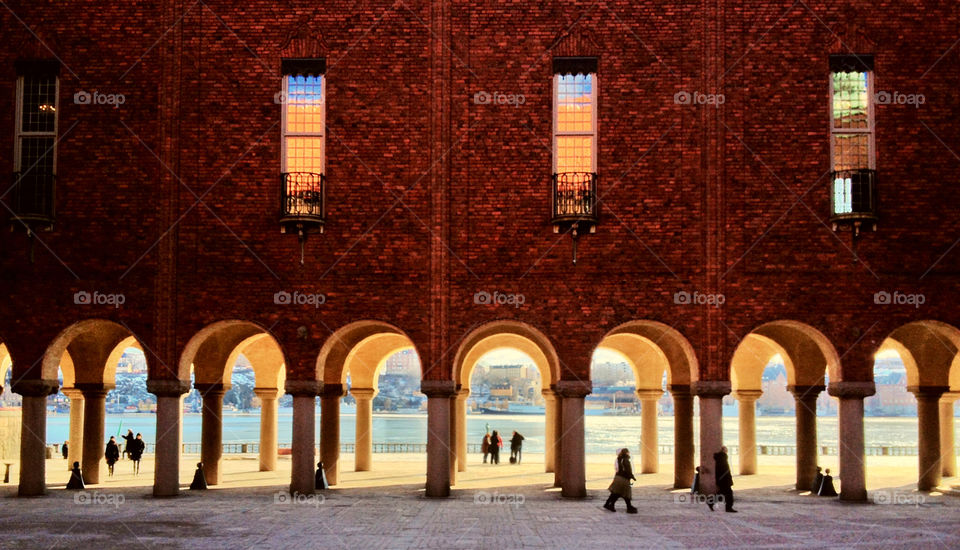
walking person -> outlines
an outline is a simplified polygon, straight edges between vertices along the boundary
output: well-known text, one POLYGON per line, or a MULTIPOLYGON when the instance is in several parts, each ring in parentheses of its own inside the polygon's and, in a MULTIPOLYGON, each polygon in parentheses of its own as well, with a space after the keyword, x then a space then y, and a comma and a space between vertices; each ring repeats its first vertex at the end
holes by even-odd
POLYGON ((481 450, 483 454, 483 463, 487 463, 487 458, 490 453, 490 448, 491 436, 489 432, 484 435, 481 446, 481 450))
POLYGON ((120 449, 114 436, 111 436, 106 446, 105 456, 109 471, 109 476, 113 477, 115 463, 120 459, 120 449))
POLYGON ((502 440, 499 435, 498 431, 494 430, 491 435, 489 444, 490 458, 491 464, 499 464, 499 451, 502 445, 502 440))
POLYGON ((61 450, 62 456, 65 460, 68 459, 68 441, 64 441, 64 442, 61 447, 61 450))
POLYGON ((513 463, 520 464, 521 458, 521 451, 522 443, 525 438, 520 434, 516 431, 514 431, 511 440, 511 453, 510 462, 513 463))
POLYGON ((129 460, 133 447, 133 443, 135 439, 132 430, 128 429, 127 434, 121 437, 125 440, 125 444, 123 453, 129 460))
MULTIPOLYGON (((715 478, 718 496, 722 496, 726 512, 733 513, 738 512, 733 507, 734 501, 734 497, 732 489, 733 481, 728 461, 727 448, 723 445, 718 453, 714 453, 715 469, 715 478)), ((714 502, 708 502, 709 510, 713 510, 714 502)))
POLYGON ((637 480, 632 472, 632 465, 628 449, 624 448, 619 451, 615 464, 616 466, 616 472, 613 481, 608 488, 610 495, 603 507, 605 509, 611 512, 616 512, 615 504, 618 499, 623 498, 626 504, 628 514, 635 514, 639 511, 631 504, 632 495, 631 481, 637 480))
POLYGON ((145 450, 145 444, 140 433, 136 433, 136 438, 132 441, 131 448, 129 452, 129 457, 133 462, 135 475, 139 475, 140 461, 145 450))

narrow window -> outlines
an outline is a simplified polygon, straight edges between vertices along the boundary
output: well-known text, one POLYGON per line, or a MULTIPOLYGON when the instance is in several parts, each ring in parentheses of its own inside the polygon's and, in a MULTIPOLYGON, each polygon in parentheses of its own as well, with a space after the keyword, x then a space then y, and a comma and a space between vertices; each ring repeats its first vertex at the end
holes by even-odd
POLYGON ((566 219, 573 221, 594 219, 596 212, 597 104, 596 75, 597 60, 593 58, 554 58, 554 127, 553 137, 554 221, 566 219))
POLYGON ((875 170, 873 88, 873 56, 844 55, 831 57, 830 93, 831 101, 831 126, 832 216, 845 217, 874 213, 874 180, 875 170))
POLYGON ((325 151, 325 63, 323 59, 296 59, 282 61, 283 80, 282 85, 282 150, 281 169, 283 176, 283 216, 323 218, 323 192, 325 151))
POLYGON ((12 208, 18 218, 25 222, 38 222, 42 224, 52 224, 54 215, 54 188, 56 169, 56 154, 58 123, 58 80, 59 64, 43 60, 25 60, 16 63, 18 74, 14 162, 15 184, 11 194, 12 208))

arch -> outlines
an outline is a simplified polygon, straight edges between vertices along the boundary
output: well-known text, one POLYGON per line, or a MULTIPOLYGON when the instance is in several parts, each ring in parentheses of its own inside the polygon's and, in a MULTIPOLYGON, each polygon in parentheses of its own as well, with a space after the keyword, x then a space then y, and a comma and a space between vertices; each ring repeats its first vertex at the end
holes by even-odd
POLYGON ((2 388, 6 381, 6 376, 12 365, 12 359, 8 349, 4 343, 0 340, 0 388, 2 388))
POLYGON ((532 359, 540 372, 543 389, 548 388, 559 380, 560 376, 559 360, 554 347, 550 341, 542 332, 530 325, 519 321, 501 320, 485 324, 471 331, 463 340, 455 356, 453 366, 453 378, 458 387, 469 389, 471 375, 477 361, 488 352, 501 348, 512 348, 522 352, 532 359))
POLYGON ((778 354, 782 357, 787 372, 788 386, 824 386, 826 374, 832 382, 841 380, 839 355, 829 339, 814 327, 800 322, 788 320, 779 320, 760 325, 744 337, 735 350, 731 362, 731 382, 734 390, 760 390, 763 370, 773 356, 778 354))
POLYGON ((80 383, 109 383, 115 378, 116 363, 125 348, 132 347, 143 349, 138 339, 125 327, 113 321, 101 319, 87 319, 73 324, 58 334, 47 348, 42 360, 41 372, 43 379, 57 380, 57 369, 62 367, 65 387, 69 376, 72 385, 80 383))
POLYGON ((365 320, 351 323, 342 327, 330 335, 322 347, 317 360, 317 377, 327 385, 345 384, 347 375, 351 375, 351 385, 355 387, 376 388, 378 374, 386 359, 395 353, 407 349, 413 349, 416 353, 416 347, 404 331, 391 324, 374 320, 365 320))
POLYGON ((285 360, 281 349, 277 341, 269 334, 264 332, 249 337, 239 343, 228 356, 223 377, 224 382, 231 380, 233 368, 240 355, 244 355, 253 367, 256 388, 275 388, 282 389, 285 378, 285 360))
POLYGON ((619 325, 608 332, 597 346, 613 350, 626 357, 634 372, 638 388, 661 388, 663 373, 667 371, 668 383, 674 385, 687 385, 699 379, 699 366, 693 347, 681 333, 668 325, 656 321, 644 320, 636 320, 619 325), (652 363, 656 366, 652 369, 643 367, 652 363))
POLYGON ((958 363, 958 356, 957 352, 960 347, 960 330, 951 325, 933 320, 925 320, 908 323, 895 329, 881 343, 876 352, 892 350, 899 354, 906 369, 908 387, 927 386, 952 387, 960 387, 960 369, 954 368, 958 363))
POLYGON ((232 368, 237 356, 247 348, 262 349, 263 358, 271 374, 282 366, 286 365, 285 354, 279 342, 268 330, 256 323, 242 320, 225 320, 210 324, 198 331, 186 344, 178 365, 177 378, 182 381, 189 381, 192 366, 194 373, 195 382, 205 384, 229 383, 232 368))

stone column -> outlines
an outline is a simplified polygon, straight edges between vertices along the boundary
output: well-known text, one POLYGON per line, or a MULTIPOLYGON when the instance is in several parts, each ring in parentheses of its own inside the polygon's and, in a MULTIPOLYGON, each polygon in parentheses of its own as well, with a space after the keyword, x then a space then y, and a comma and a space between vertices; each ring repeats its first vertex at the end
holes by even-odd
POLYGON ((918 489, 922 491, 929 491, 934 489, 939 485, 942 472, 940 434, 940 415, 939 402, 942 395, 950 389, 945 386, 914 386, 907 389, 916 396, 917 403, 919 428, 918 455, 919 468, 918 489))
POLYGON ((147 391, 157 396, 156 429, 157 438, 155 444, 155 478, 153 492, 155 497, 176 496, 179 491, 179 474, 182 434, 182 405, 183 395, 189 391, 189 382, 176 380, 151 380, 147 379, 147 391))
POLYGON ((952 477, 956 476, 956 459, 955 442, 954 411, 954 403, 959 396, 960 398, 960 392, 946 392, 941 398, 939 406, 940 422, 940 436, 942 477, 952 477))
POLYGON ((728 381, 697 381, 692 386, 699 399, 700 409, 700 485, 700 493, 705 494, 712 494, 716 493, 714 453, 719 452, 723 444, 722 419, 722 398, 730 392, 732 384, 728 381))
POLYGON ((541 392, 545 402, 545 429, 544 448, 545 472, 550 473, 555 471, 556 456, 555 451, 556 440, 557 408, 557 399, 555 393, 552 389, 543 389, 541 392))
POLYGON ((795 400, 796 444, 796 490, 801 491, 808 491, 815 479, 818 462, 817 430, 817 401, 819 394, 826 388, 821 385, 812 385, 808 386, 789 386, 788 390, 794 394, 795 400))
POLYGON ((638 389, 636 393, 641 403, 641 474, 657 473, 659 469, 659 455, 658 432, 658 401, 664 393, 659 389, 638 389))
POLYGON ((82 462, 83 427, 84 411, 84 401, 82 392, 75 388, 64 388, 60 391, 70 399, 70 417, 67 470, 70 471, 74 462, 82 462))
POLYGON ((449 482, 451 486, 455 485, 458 465, 457 452, 457 431, 458 426, 456 416, 457 390, 451 395, 449 413, 450 417, 449 424, 449 482))
POLYGON ((467 417, 467 400, 469 396, 469 389, 461 389, 457 391, 455 399, 455 429, 456 439, 455 439, 457 459, 457 471, 461 472, 466 471, 467 467, 468 450, 467 417))
POLYGON ((254 388, 255 393, 261 401, 260 432, 259 453, 260 471, 276 471, 278 447, 278 388, 254 388))
POLYGON ((321 395, 321 457, 328 484, 333 485, 338 484, 340 446, 340 400, 344 395, 344 387, 340 384, 324 384, 321 395))
POLYGON ((221 479, 220 468, 220 462, 222 455, 222 421, 223 399, 225 392, 229 390, 230 386, 226 384, 216 383, 195 383, 194 386, 202 396, 202 407, 201 461, 204 469, 205 478, 208 485, 218 485, 221 479))
POLYGON ((863 399, 875 393, 875 386, 873 382, 830 382, 827 393, 839 399, 839 455, 840 500, 857 501, 865 501, 867 497, 865 477, 865 457, 863 415, 864 411, 863 399))
POLYGON ((450 464, 451 454, 450 427, 451 423, 450 414, 451 398, 455 392, 455 386, 453 381, 441 380, 422 380, 421 385, 421 392, 427 395, 428 399, 427 467, 426 496, 431 497, 446 497, 450 495, 450 464))
POLYGON ((355 444, 355 471, 367 471, 371 470, 372 456, 372 401, 378 391, 371 388, 351 388, 350 393, 356 401, 355 444))
POLYGON ((46 494, 45 473, 46 451, 46 398, 57 391, 59 384, 57 380, 21 380, 13 383, 13 391, 22 396, 22 409, 20 459, 20 472, 18 496, 37 496, 46 494))
POLYGON ((107 393, 115 386, 111 384, 88 383, 79 383, 74 386, 82 392, 84 400, 83 446, 81 468, 85 484, 99 484, 105 460, 105 400, 107 393))
POLYGON ((689 488, 692 484, 694 475, 695 449, 693 425, 693 396, 689 385, 672 385, 668 388, 673 398, 675 424, 674 431, 674 446, 675 450, 674 465, 674 488, 689 488))
POLYGON ((562 414, 563 430, 560 436, 562 453, 560 457, 562 476, 562 485, 561 492, 562 496, 570 498, 586 498, 585 449, 584 398, 592 391, 592 385, 590 381, 576 381, 560 380, 557 385, 557 389, 562 397, 562 414))
POLYGON ((562 474, 562 458, 563 454, 562 449, 563 419, 563 398, 559 393, 556 385, 551 385, 553 390, 556 403, 555 408, 556 409, 555 420, 553 428, 554 432, 554 487, 562 487, 562 483, 563 479, 562 474))
POLYGON ((316 450, 315 437, 316 423, 315 425, 316 396, 321 392, 322 382, 315 380, 286 380, 285 385, 285 391, 293 396, 292 441, 291 458, 291 479, 290 490, 291 494, 311 494, 315 492, 316 450))
POLYGON ((732 394, 739 402, 738 410, 739 436, 739 475, 751 475, 756 474, 757 468, 755 405, 756 401, 762 394, 762 390, 737 390, 732 394))

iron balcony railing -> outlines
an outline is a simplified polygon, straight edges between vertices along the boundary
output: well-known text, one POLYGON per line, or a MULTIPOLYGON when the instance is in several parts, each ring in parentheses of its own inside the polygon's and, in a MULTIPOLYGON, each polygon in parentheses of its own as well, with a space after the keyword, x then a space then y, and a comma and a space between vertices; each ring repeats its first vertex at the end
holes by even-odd
POLYGON ((9 193, 9 205, 14 214, 14 219, 32 225, 38 225, 53 226, 55 215, 55 177, 53 173, 32 170, 27 172, 18 172, 13 174, 14 184, 9 193))
POLYGON ((325 220, 325 174, 302 172, 281 173, 281 222, 310 223, 323 224, 325 220))
POLYGON ((849 170, 834 171, 831 174, 831 221, 835 223, 849 221, 874 221, 877 217, 876 171, 868 169, 853 169, 849 170))
POLYGON ((597 173, 578 172, 553 173, 552 180, 552 223, 581 222, 596 223, 598 219, 597 206, 597 183, 598 177, 597 173))

